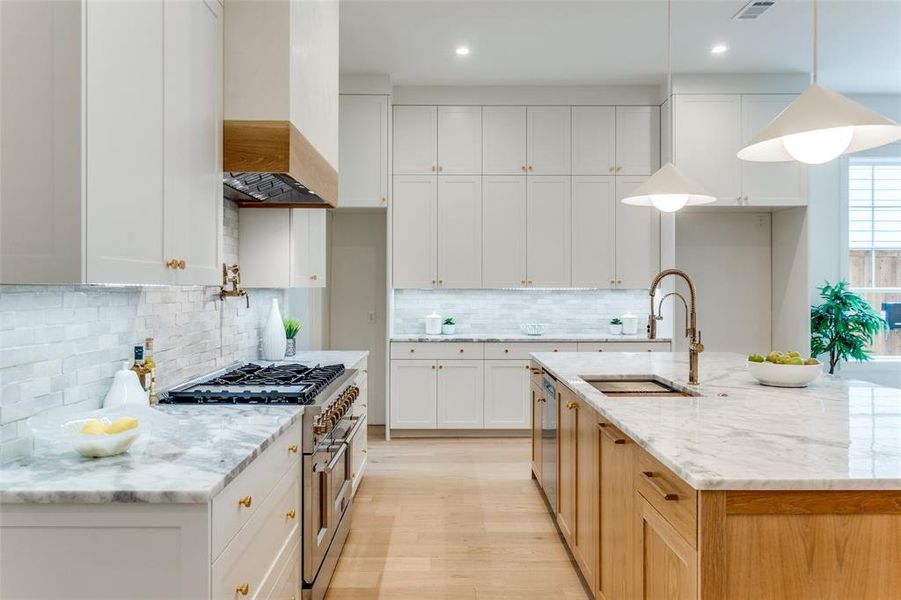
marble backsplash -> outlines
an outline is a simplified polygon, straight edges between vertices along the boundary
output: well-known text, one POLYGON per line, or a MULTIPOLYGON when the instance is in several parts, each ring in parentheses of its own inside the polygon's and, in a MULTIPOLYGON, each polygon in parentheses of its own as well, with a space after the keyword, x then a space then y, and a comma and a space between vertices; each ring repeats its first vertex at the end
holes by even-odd
POLYGON ((457 334, 503 334, 520 333, 520 324, 524 322, 547 323, 547 334, 579 334, 608 332, 609 320, 629 312, 643 318, 648 314, 648 290, 595 290, 569 289, 549 290, 545 289, 499 290, 432 290, 404 289, 394 291, 392 335, 423 334, 425 326, 424 317, 434 311, 445 317, 452 316, 457 322, 457 334))

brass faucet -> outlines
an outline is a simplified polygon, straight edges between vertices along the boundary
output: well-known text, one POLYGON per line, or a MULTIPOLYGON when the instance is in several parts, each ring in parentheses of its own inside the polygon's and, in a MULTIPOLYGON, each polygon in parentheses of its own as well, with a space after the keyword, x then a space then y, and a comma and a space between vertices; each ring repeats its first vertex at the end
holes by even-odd
POLYGON ((222 270, 222 274, 223 280, 219 295, 221 301, 228 297, 244 297, 246 300, 246 306, 249 310, 250 305, 249 298, 249 293, 245 290, 240 288, 240 270, 238 264, 230 265, 223 263, 222 270), (229 284, 231 284, 231 289, 226 289, 229 284))
POLYGON ((652 281, 649 292, 650 298, 650 314, 648 324, 648 339, 656 339, 656 321, 664 319, 660 314, 663 301, 671 295, 680 298, 685 306, 686 312, 686 326, 685 335, 689 341, 689 384, 698 384, 698 362, 699 354, 704 351, 700 332, 697 328, 696 301, 696 293, 694 285, 689 276, 682 270, 671 268, 660 272, 652 281), (655 300, 656 290, 661 280, 670 275, 679 276, 685 280, 689 288, 690 302, 686 302, 685 298, 677 292, 670 292, 661 299, 655 314, 655 300))

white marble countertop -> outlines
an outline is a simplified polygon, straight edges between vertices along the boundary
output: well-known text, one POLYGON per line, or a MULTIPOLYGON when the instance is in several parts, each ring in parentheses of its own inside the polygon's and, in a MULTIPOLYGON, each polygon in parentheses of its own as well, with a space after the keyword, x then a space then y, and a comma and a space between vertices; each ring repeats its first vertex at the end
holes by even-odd
MULTIPOLYGON (((0 503, 99 503, 122 502, 173 503, 205 503, 218 493, 284 432, 302 416, 304 407, 285 405, 172 405, 160 404, 157 410, 176 417, 178 424, 174 431, 156 432, 139 439, 129 451, 119 456, 99 459, 83 459, 73 450, 39 445, 32 456, 0 465, 0 503)), ((358 366, 369 354, 364 351, 302 351, 285 362, 308 364, 329 364, 344 363, 349 369, 358 366)))
MULTIPOLYGON (((553 343, 576 342, 593 342, 597 343, 618 342, 651 342, 645 333, 630 335, 612 335, 608 333, 597 332, 582 334, 571 334, 549 333, 539 336, 535 336, 518 333, 494 334, 468 334, 438 335, 416 334, 397 334, 391 336, 390 341, 411 343, 430 342, 483 342, 492 343, 515 342, 553 343)), ((654 342, 668 343, 672 340, 668 338, 656 338, 654 342)))
POLYGON ((553 376, 564 382, 595 409, 697 490, 901 490, 901 390, 855 381, 824 375, 806 388, 777 388, 760 385, 746 372, 744 355, 704 352, 700 357, 700 386, 688 386, 688 353, 658 353, 634 354, 602 353, 537 353, 533 355, 553 376), (584 381, 594 376, 617 378, 649 377, 700 393, 698 397, 638 398, 609 398, 584 381))

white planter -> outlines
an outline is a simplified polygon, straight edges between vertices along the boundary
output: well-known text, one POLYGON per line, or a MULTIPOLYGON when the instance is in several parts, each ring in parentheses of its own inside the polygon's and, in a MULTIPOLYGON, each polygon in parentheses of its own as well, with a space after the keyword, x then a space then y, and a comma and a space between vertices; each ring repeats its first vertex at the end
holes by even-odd
POLYGON ((623 332, 623 328, 622 324, 611 324, 610 327, 610 333, 613 335, 621 335, 623 332))
POLYGON ((446 324, 442 324, 441 330, 443 335, 451 335, 455 333, 456 325, 454 324, 450 325, 446 324))
POLYGON ((286 351, 287 341, 282 316, 280 312, 277 299, 273 298, 271 304, 270 312, 262 333, 261 348, 261 356, 263 360, 274 361, 279 361, 284 360, 286 351))

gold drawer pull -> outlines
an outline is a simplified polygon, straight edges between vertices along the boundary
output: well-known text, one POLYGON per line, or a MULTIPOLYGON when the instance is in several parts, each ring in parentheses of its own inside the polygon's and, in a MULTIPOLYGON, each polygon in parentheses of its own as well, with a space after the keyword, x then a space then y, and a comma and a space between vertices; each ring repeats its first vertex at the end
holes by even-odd
POLYGON ((409 353, 415 353, 415 349, 413 348, 412 347, 409 351, 411 352, 409 353))
POLYGON ((239 498, 238 504, 246 508, 250 508, 252 505, 252 497, 250 496, 246 496, 240 499, 239 498))
POLYGON ((532 374, 536 375, 540 375, 543 373, 541 369, 539 368, 535 368, 531 369, 532 374))
POLYGON ((245 596, 249 595, 250 587, 248 583, 243 583, 242 585, 238 586, 235 588, 235 592, 244 596, 245 596))
POLYGON ((298 445, 294 444, 290 445, 289 445, 287 449, 289 453, 294 454, 296 454, 298 450, 298 445))
POLYGON ((509 349, 504 349, 504 353, 509 353, 509 349))
POLYGON ((363 448, 362 450, 361 448, 361 452, 365 454, 368 453, 368 449, 367 448, 363 448))
POLYGON ((289 519, 295 519, 296 515, 296 511, 293 509, 286 511, 285 516, 289 519))
POLYGON ((642 477, 654 491, 660 495, 665 501, 678 501, 679 497, 677 493, 665 491, 655 480, 653 472, 641 472, 642 477))
POLYGON ((360 407, 365 408, 367 407, 367 404, 365 403, 363 403, 359 405, 360 407))
POLYGON ((618 437, 612 432, 607 423, 599 423, 598 426, 601 432, 613 442, 614 444, 621 445, 626 443, 626 439, 618 437))
POLYGON ((567 403, 567 408, 571 410, 577 408, 577 404, 575 401, 571 401, 567 403))
POLYGON ((459 350, 460 353, 464 353, 464 349, 462 348, 460 349, 459 350))

